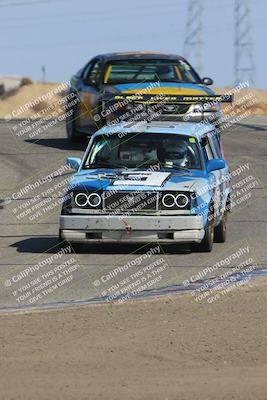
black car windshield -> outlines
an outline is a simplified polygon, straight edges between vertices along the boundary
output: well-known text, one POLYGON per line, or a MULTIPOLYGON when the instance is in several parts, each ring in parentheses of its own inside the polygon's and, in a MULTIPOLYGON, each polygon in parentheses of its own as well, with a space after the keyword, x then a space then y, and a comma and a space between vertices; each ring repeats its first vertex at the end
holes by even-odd
POLYGON ((126 133, 122 132, 120 133, 112 134, 112 136, 101 135, 96 137, 92 144, 87 157, 84 163, 84 168, 137 168, 146 169, 151 167, 159 169, 202 169, 199 145, 196 138, 192 137, 175 134, 145 133, 126 133))
POLYGON ((165 82, 175 82, 196 83, 200 83, 200 78, 188 63, 182 60, 177 61, 165 60, 140 60, 136 61, 130 60, 119 60, 117 61, 111 62, 106 65, 104 76, 104 84, 112 85, 118 83, 138 83, 147 81, 152 82, 156 81, 165 82))

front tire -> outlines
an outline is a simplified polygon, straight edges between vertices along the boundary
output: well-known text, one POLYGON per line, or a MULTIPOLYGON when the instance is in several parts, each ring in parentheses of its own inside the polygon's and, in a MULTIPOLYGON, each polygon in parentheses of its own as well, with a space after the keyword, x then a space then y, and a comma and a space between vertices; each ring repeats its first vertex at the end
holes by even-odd
POLYGON ((213 247, 214 239, 214 227, 213 214, 209 214, 208 222, 206 227, 205 229, 205 233, 204 237, 200 243, 194 243, 191 247, 193 251, 202 252, 211 252, 213 247))
POLYGON ((76 123, 75 121, 76 117, 75 113, 76 114, 74 109, 71 110, 73 110, 72 115, 66 118, 66 129, 68 141, 72 143, 78 142, 82 141, 83 138, 81 134, 77 133, 76 123))

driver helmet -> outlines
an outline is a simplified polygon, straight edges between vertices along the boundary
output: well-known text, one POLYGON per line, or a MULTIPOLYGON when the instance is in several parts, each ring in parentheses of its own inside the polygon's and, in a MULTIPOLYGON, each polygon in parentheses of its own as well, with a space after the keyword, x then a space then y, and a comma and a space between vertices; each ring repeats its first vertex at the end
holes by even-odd
POLYGON ((159 66, 157 69, 157 74, 159 78, 159 79, 166 80, 170 79, 174 79, 173 67, 167 65, 165 66, 159 66))
POLYGON ((180 144, 176 144, 172 143, 167 145, 164 152, 165 154, 165 162, 172 162, 183 167, 187 165, 188 161, 188 154, 187 147, 186 145, 182 143, 180 144))

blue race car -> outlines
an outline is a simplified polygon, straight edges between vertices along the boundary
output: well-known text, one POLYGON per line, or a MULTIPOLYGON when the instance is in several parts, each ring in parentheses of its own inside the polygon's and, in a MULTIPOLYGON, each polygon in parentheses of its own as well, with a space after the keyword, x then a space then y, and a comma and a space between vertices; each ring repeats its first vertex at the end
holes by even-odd
POLYGON ((138 124, 126 123, 103 127, 92 136, 82 161, 75 157, 68 158, 67 163, 77 171, 70 180, 68 190, 64 198, 60 222, 60 239, 75 243, 88 242, 149 242, 154 241, 168 243, 190 243, 194 249, 202 251, 211 251, 214 240, 218 242, 224 242, 226 238, 227 216, 230 206, 230 196, 229 169, 223 155, 220 137, 214 125, 204 124, 154 121, 150 123, 144 122, 138 124))

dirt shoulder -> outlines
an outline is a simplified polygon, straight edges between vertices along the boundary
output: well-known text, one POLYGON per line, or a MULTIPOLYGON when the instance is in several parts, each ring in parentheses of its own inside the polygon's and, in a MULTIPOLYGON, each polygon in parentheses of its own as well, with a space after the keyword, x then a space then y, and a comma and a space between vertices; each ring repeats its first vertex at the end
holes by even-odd
POLYGON ((0 315, 1 359, 0 400, 21 399, 25 400, 36 399, 100 399, 169 400, 176 399, 197 400, 232 399, 252 400, 266 399, 267 387, 266 373, 267 369, 266 343, 267 339, 267 280, 258 280, 250 286, 241 288, 232 292, 213 304, 197 304, 190 294, 137 302, 112 305, 83 306, 42 312, 0 315))
POLYGON ((63 111, 61 106, 59 105, 60 101, 66 94, 65 90, 61 90, 61 83, 33 83, 18 88, 6 94, 0 101, 0 118, 16 119, 37 118, 41 118, 51 116, 52 112, 56 112, 58 114, 62 114, 63 111))

